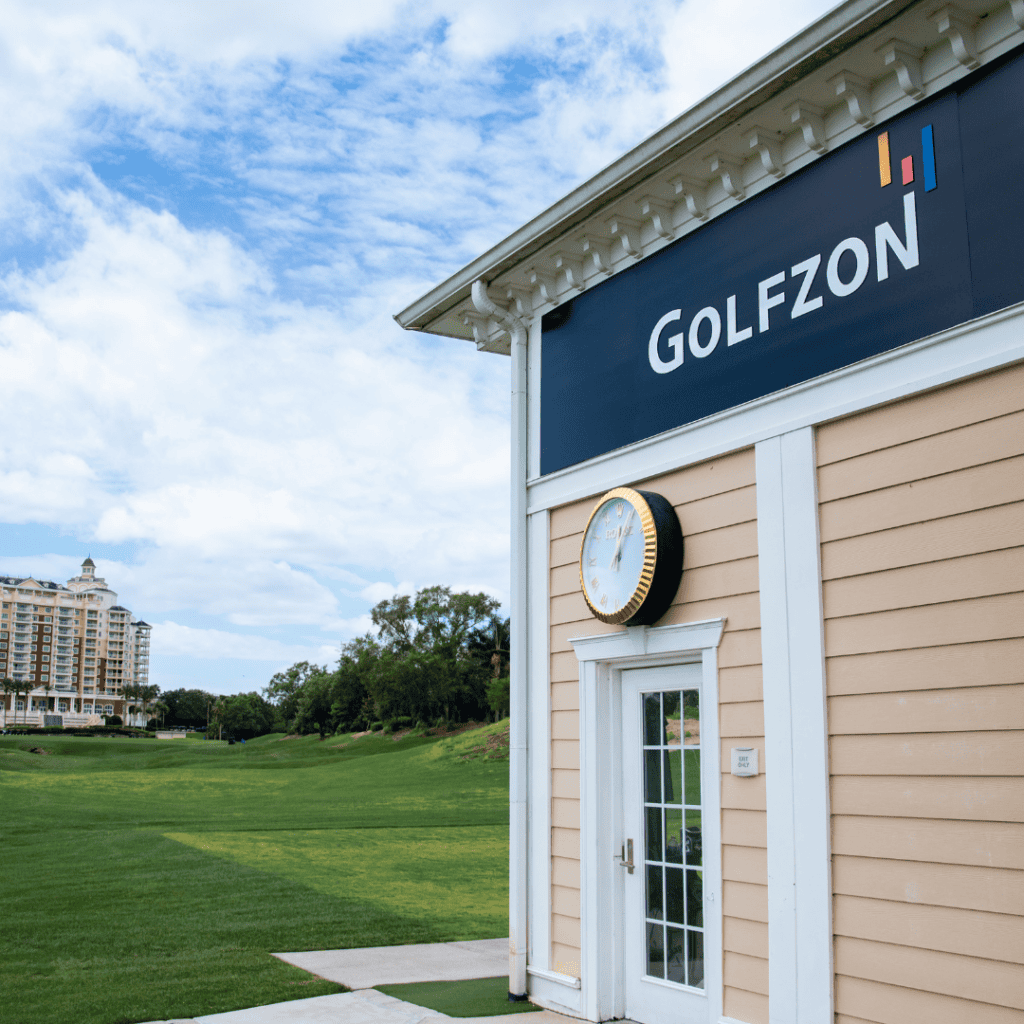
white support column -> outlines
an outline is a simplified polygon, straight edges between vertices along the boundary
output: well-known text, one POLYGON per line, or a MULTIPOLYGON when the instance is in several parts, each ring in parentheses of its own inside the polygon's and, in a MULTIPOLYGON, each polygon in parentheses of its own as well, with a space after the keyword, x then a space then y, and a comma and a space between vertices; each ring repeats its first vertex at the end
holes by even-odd
POLYGON ((816 465, 813 427, 806 427, 756 444, 759 571, 765 724, 768 843, 769 956, 769 1024, 816 1024, 833 1019, 833 997, 829 777, 816 465))
POLYGON ((529 852, 528 876, 530 883, 528 911, 529 939, 527 970, 534 969, 550 972, 551 870, 551 772, 549 649, 547 585, 541 586, 541 581, 547 579, 549 563, 549 513, 545 510, 529 517, 527 536, 530 584, 533 590, 529 602, 529 660, 528 735, 529 797, 528 818, 529 852))

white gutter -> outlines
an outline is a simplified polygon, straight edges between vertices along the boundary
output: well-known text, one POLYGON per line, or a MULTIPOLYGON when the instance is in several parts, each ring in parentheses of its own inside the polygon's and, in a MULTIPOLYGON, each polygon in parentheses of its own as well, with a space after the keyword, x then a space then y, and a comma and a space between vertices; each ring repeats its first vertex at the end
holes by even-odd
POLYGON ((471 287, 472 302, 479 313, 497 322, 511 337, 512 379, 511 423, 512 427, 510 669, 510 741, 509 900, 509 997, 525 997, 527 992, 528 899, 527 878, 528 839, 527 830, 527 716, 528 694, 527 543, 526 530, 528 450, 527 439, 527 360, 528 326, 525 321, 492 301, 482 280, 476 278, 471 287))

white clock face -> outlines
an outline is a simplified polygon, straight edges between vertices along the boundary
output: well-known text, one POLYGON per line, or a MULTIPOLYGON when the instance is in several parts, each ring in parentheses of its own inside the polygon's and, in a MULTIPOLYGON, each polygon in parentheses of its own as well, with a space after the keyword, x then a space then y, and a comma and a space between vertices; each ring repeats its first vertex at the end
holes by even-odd
POLYGON ((614 616, 626 606, 634 596, 644 568, 646 540, 638 511, 625 497, 613 497, 600 505, 589 524, 581 550, 581 579, 585 593, 594 609, 601 615, 614 616))

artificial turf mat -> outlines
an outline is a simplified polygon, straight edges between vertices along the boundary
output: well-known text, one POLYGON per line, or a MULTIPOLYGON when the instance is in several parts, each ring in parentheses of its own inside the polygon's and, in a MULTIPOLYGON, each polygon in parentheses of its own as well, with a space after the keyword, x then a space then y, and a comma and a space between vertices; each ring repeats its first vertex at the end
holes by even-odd
POLYGON ((537 1011, 541 1008, 528 1002, 508 1002, 508 976, 504 975, 499 977, 464 980, 386 985, 376 985, 377 990, 389 996, 454 1017, 495 1016, 505 1014, 537 1011))

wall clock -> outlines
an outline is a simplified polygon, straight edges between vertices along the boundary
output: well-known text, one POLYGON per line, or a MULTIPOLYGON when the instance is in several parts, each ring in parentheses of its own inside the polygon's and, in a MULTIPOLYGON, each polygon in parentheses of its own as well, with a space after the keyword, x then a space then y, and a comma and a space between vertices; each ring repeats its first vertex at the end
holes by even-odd
POLYGON ((659 494, 619 486, 608 492, 599 500, 588 521, 581 547, 579 566, 582 592, 593 615, 607 624, 651 625, 667 611, 676 593, 682 575, 683 537, 678 518, 670 502, 659 494))

